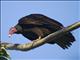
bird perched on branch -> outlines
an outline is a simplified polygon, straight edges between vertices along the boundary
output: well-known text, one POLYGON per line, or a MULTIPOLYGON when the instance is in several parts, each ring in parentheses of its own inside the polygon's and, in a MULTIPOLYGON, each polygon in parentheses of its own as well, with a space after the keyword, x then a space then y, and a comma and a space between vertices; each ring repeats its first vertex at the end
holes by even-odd
MULTIPOLYGON (((15 27, 10 28, 9 32, 9 36, 12 36, 12 34, 21 34, 25 37, 32 41, 37 39, 41 39, 52 33, 53 33, 65 27, 60 23, 53 19, 41 14, 31 14, 29 15, 28 15, 24 17, 23 17, 18 21, 17 25, 13 26, 15 27)), ((50 39, 52 40, 46 43, 52 44, 56 43, 57 44, 62 48, 64 49, 69 47, 73 44, 70 43, 73 43, 75 40, 74 36, 69 32, 67 33, 61 37, 56 39, 57 40, 54 40, 50 39)))

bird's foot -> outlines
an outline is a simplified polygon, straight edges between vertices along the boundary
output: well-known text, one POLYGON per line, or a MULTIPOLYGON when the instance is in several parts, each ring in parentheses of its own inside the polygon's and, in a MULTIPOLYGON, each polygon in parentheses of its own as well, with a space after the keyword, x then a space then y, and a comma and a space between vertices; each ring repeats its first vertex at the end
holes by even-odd
POLYGON ((40 40, 41 38, 41 37, 40 35, 38 39, 35 40, 40 40))

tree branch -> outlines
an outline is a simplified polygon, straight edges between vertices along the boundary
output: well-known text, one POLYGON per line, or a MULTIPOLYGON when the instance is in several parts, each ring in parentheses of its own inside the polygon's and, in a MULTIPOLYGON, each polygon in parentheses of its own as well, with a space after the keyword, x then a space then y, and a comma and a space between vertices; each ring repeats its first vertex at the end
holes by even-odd
POLYGON ((50 39, 54 39, 54 40, 62 36, 66 33, 76 29, 80 27, 80 22, 77 22, 73 24, 60 30, 53 33, 47 36, 40 40, 35 40, 30 43, 21 44, 17 44, 7 43, 1 43, 2 46, 9 50, 14 50, 27 51, 31 50, 44 44, 50 41, 52 40, 50 39))

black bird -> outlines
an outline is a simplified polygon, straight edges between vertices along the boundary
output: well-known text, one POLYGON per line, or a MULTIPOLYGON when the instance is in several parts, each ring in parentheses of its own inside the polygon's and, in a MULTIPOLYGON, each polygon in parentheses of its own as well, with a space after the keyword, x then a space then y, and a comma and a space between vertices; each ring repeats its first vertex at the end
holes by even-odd
MULTIPOLYGON (((53 19, 41 14, 31 14, 29 15, 28 15, 24 17, 21 18, 18 22, 18 24, 11 28, 10 28, 9 32, 9 36, 11 36, 13 34, 21 34, 25 37, 32 41, 37 39, 41 39, 52 33, 53 33, 65 27, 60 23, 53 19)), ((55 43, 59 45, 60 47, 64 49, 70 47, 70 45, 73 45, 71 43, 75 41, 75 39, 73 35, 69 32, 67 33, 63 36, 57 39, 58 40, 53 40, 47 43, 52 44, 54 44, 55 43)))

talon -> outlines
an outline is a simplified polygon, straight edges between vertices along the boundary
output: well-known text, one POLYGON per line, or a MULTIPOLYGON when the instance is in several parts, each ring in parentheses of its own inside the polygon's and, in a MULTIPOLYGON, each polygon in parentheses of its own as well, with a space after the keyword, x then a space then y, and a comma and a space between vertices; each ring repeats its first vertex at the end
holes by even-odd
POLYGON ((38 36, 40 37, 36 40, 40 40, 41 38, 41 36, 38 36))

